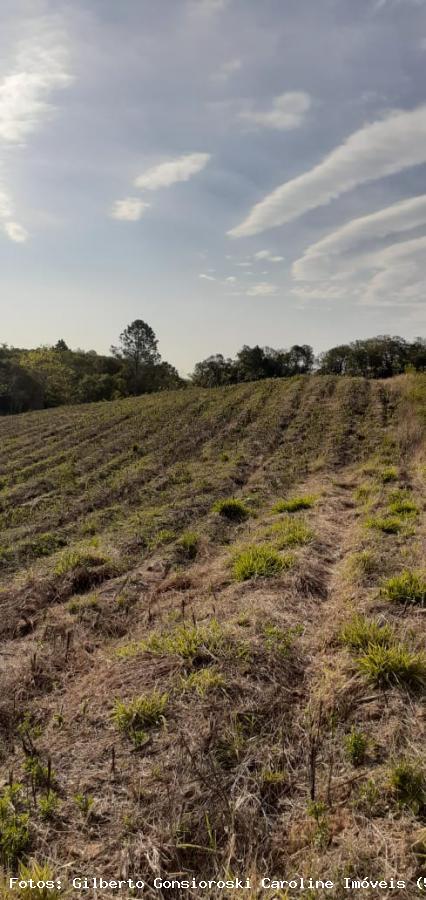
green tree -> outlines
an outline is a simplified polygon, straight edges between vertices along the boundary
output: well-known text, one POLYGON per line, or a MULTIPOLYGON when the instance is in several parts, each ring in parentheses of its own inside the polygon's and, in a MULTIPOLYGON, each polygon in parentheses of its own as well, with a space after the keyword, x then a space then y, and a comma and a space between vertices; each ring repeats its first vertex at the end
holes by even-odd
POLYGON ((130 383, 134 393, 140 393, 144 388, 144 381, 150 369, 160 363, 161 358, 157 348, 158 342, 153 329, 142 320, 138 319, 130 323, 120 335, 118 347, 112 345, 111 350, 113 355, 125 361, 128 369, 130 383))

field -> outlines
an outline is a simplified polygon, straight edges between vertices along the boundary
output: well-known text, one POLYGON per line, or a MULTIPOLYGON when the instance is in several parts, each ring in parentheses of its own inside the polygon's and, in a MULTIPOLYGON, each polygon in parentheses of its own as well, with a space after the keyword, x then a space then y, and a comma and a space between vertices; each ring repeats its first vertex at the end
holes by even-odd
MULTIPOLYGON (((67 873, 142 878, 151 885, 155 877, 188 873, 202 878, 251 877, 252 890, 206 891, 204 897, 323 897, 321 890, 263 892, 256 885, 263 875, 284 879, 299 874, 337 882, 327 896, 342 900, 342 878, 403 879, 411 883, 396 894, 404 900, 414 897, 413 880, 426 872, 426 778, 424 726, 426 577, 424 508, 426 381, 423 375, 405 375, 384 382, 316 375, 207 390, 192 389, 79 407, 65 407, 0 419, 0 867, 15 872, 24 864, 34 873, 39 865, 64 878, 67 873)), ((143 897, 201 896, 178 890, 147 889, 143 897)), ((361 891, 363 897, 378 897, 374 888, 361 891)))

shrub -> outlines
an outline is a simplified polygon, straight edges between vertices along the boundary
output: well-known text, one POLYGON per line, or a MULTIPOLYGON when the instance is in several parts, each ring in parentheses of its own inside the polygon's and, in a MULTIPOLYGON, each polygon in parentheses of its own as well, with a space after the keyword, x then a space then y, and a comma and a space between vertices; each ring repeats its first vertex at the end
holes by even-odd
POLYGON ((242 501, 234 498, 228 498, 216 502, 212 508, 214 512, 231 521, 237 522, 241 522, 247 519, 250 515, 250 511, 242 501))
POLYGON ((418 572, 407 570, 400 574, 389 578, 383 585, 381 591, 382 595, 394 602, 419 605, 424 606, 426 602, 426 575, 422 572, 418 572))
POLYGON ((145 742, 146 736, 145 729, 160 724, 164 718, 164 714, 169 698, 167 693, 162 694, 155 690, 145 696, 137 697, 127 703, 117 700, 114 707, 113 716, 116 727, 130 738, 137 747, 145 742))
POLYGON ((279 555, 279 553, 269 547, 268 546, 250 546, 235 556, 233 564, 233 575, 236 581, 244 581, 256 577, 271 577, 278 574, 285 569, 292 565, 294 558, 289 555, 285 557, 279 555))
POLYGON ((273 506, 273 511, 278 513, 285 512, 293 513, 303 509, 307 509, 313 507, 316 501, 315 495, 305 495, 286 500, 280 500, 273 506))
POLYGON ((357 616, 343 627, 340 632, 340 642, 354 650, 367 650, 370 645, 386 647, 391 646, 394 640, 394 634, 392 629, 389 625, 380 623, 374 620, 369 620, 361 616, 357 616))
POLYGON ((392 790, 399 805, 410 808, 414 814, 418 815, 424 811, 426 804, 426 775, 418 766, 406 760, 402 760, 391 769, 390 776, 390 785, 392 790))
POLYGON ((361 732, 353 729, 350 734, 345 737, 345 747, 346 753, 354 767, 362 765, 365 759, 368 744, 366 736, 361 732))
POLYGON ((422 688, 426 683, 426 658, 418 653, 412 653, 403 645, 387 647, 380 645, 371 644, 364 655, 358 659, 358 665, 360 670, 367 678, 371 682, 380 687, 404 686, 416 690, 422 688))
POLYGON ((270 534, 275 536, 275 546, 279 549, 283 549, 288 546, 304 545, 310 542, 313 537, 313 532, 304 522, 297 519, 295 520, 289 517, 287 521, 275 523, 270 530, 270 534))
POLYGON ((187 559, 194 559, 197 554, 199 542, 199 537, 195 532, 187 531, 182 534, 177 543, 177 549, 180 556, 187 559))
POLYGON ((388 516, 386 517, 371 517, 366 520, 367 527, 381 531, 387 534, 397 534, 403 529, 404 525, 403 521, 396 516, 388 516))
POLYGON ((180 676, 179 688, 184 693, 194 693, 198 696, 203 698, 209 693, 219 688, 224 687, 225 683, 225 679, 222 674, 212 669, 207 668, 203 668, 198 671, 191 673, 184 677, 180 676))
POLYGON ((21 796, 22 789, 20 784, 14 783, 6 788, 0 796, 0 863, 6 868, 15 868, 17 863, 28 848, 30 842, 29 823, 29 815, 22 809, 21 796))

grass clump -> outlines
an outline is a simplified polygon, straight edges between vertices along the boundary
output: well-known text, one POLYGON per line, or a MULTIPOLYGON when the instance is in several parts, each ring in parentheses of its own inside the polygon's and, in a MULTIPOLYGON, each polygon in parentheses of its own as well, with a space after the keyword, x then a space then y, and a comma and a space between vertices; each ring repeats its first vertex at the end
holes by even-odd
POLYGON ((393 515, 400 516, 398 515, 407 516, 416 516, 419 512, 419 507, 412 499, 408 492, 404 491, 394 491, 390 497, 389 512, 393 515))
POLYGON ((273 511, 279 513, 285 512, 292 513, 313 507, 316 501, 316 497, 313 495, 306 495, 292 498, 288 500, 280 500, 273 506, 273 511))
POLYGON ((155 690, 148 694, 135 698, 127 703, 116 700, 113 712, 113 719, 117 729, 131 739, 137 748, 146 741, 146 729, 158 725, 163 721, 165 711, 169 698, 167 693, 161 693, 155 690))
POLYGON ((373 575, 377 571, 378 563, 376 556, 371 550, 366 549, 353 554, 349 561, 350 569, 353 574, 362 576, 373 575))
POLYGON ((197 555, 199 544, 199 537, 195 532, 185 531, 180 537, 177 543, 177 550, 181 558, 188 559, 194 559, 197 555))
POLYGON ((358 667, 362 674, 366 676, 367 680, 379 687, 385 688, 395 686, 416 690, 423 688, 426 684, 426 657, 419 653, 414 653, 402 644, 388 647, 382 645, 370 644, 365 654, 358 659, 358 667))
POLYGON ((76 550, 69 550, 62 555, 55 566, 54 573, 59 576, 67 574, 81 568, 88 568, 96 566, 104 565, 110 561, 107 557, 87 552, 76 550))
POLYGON ((359 651, 363 651, 368 649, 370 645, 388 648, 394 643, 394 634, 392 629, 389 625, 380 623, 374 620, 369 620, 362 616, 356 616, 341 629, 339 637, 341 643, 353 650, 359 651))
POLYGON ((203 668, 198 671, 188 674, 190 675, 180 677, 179 686, 182 693, 194 693, 199 697, 204 698, 207 694, 225 686, 225 679, 223 675, 214 669, 207 668, 203 668))
POLYGON ((245 521, 250 516, 250 511, 246 505, 241 501, 235 498, 227 498, 216 502, 213 506, 212 510, 230 521, 237 522, 245 521))
POLYGON ((23 809, 21 796, 23 787, 17 783, 11 783, 0 795, 0 863, 7 869, 13 869, 28 848, 30 842, 29 821, 29 815, 23 809))
POLYGON ((182 625, 170 632, 154 633, 144 641, 127 645, 117 651, 118 656, 124 658, 130 657, 142 652, 150 652, 157 656, 173 654, 187 660, 192 660, 201 653, 210 653, 216 655, 225 649, 228 641, 223 627, 213 618, 207 626, 189 625, 182 625))
POLYGON ((381 592, 388 600, 399 603, 424 606, 426 602, 426 573, 406 570, 401 573, 388 579, 382 586, 381 592))
POLYGON ((369 517, 366 521, 366 525, 368 528, 375 529, 387 534, 396 534, 401 532, 404 526, 404 522, 397 516, 378 516, 374 517, 369 517))
POLYGON ((313 532, 302 520, 294 520, 289 517, 287 521, 275 523, 270 530, 270 534, 275 536, 275 545, 278 550, 283 549, 288 546, 306 545, 313 540, 313 532))
POLYGON ((364 733, 355 729, 352 729, 351 733, 345 737, 345 741, 344 742, 346 754, 354 767, 359 767, 364 763, 367 750, 368 742, 364 733))
POLYGON ((258 545, 260 546, 250 546, 236 555, 233 562, 233 576, 236 581, 245 581, 257 577, 273 577, 291 566, 295 559, 290 554, 283 558, 277 551, 266 546, 258 545))
POLYGON ((54 791, 50 791, 47 795, 40 797, 38 801, 38 806, 41 818, 45 821, 53 820, 54 819, 59 807, 59 799, 57 795, 54 791))
POLYGON ((386 484, 397 480, 398 476, 398 472, 395 466, 388 466, 383 469, 378 473, 378 477, 380 481, 384 484, 386 484))
POLYGON ((17 873, 19 883, 15 883, 13 888, 9 887, 9 882, 8 878, 0 876, 0 896, 1 900, 58 900, 63 894, 63 888, 57 887, 54 873, 51 867, 47 864, 41 864, 32 859, 28 865, 20 864, 17 873), (40 883, 44 883, 45 887, 31 887, 31 882, 36 884, 40 883), (49 882, 53 887, 46 886, 49 882))
POLYGON ((402 760, 392 768, 390 772, 390 785, 392 790, 399 805, 410 808, 415 815, 423 813, 426 806, 426 774, 416 765, 407 760, 402 760))

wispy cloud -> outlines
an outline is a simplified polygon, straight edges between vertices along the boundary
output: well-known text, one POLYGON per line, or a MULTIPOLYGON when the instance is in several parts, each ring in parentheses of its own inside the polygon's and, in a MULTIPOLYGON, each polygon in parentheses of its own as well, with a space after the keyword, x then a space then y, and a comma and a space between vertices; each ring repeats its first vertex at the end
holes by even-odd
POLYGON ((276 263, 280 262, 284 260, 284 256, 275 255, 269 250, 265 249, 257 252, 253 255, 256 260, 265 260, 276 263))
POLYGON ((382 120, 367 125, 352 134, 348 139, 329 154, 322 162, 306 173, 280 186, 253 207, 247 218, 239 225, 227 232, 231 237, 240 237, 258 234, 269 228, 292 221, 307 211, 329 203, 335 198, 357 186, 422 163, 426 161, 426 105, 410 111, 395 111, 382 120))
POLYGON ((210 159, 210 154, 206 153, 191 153, 157 165, 150 168, 135 179, 135 186, 141 189, 148 190, 156 190, 162 188, 169 187, 178 182, 183 182, 188 180, 194 175, 200 172, 207 164, 210 159))
POLYGON ((277 285, 269 282, 261 282, 252 285, 247 291, 247 296, 263 296, 272 295, 277 293, 278 289, 277 285))
POLYGON ((150 207, 150 203, 143 202, 139 197, 128 197, 117 201, 113 205, 111 212, 111 217, 118 220, 131 221, 136 221, 140 219, 146 210, 150 207))
POLYGON ((216 281, 216 278, 213 276, 206 273, 200 273, 198 277, 199 277, 199 279, 210 281, 216 281))
POLYGON ((221 82, 223 83, 229 80, 228 79, 242 68, 242 62, 240 58, 234 58, 224 62, 219 68, 217 72, 213 73, 211 77, 213 81, 221 82))
POLYGON ((311 98, 306 92, 298 91, 285 93, 274 98, 270 107, 264 108, 255 108, 251 105, 240 111, 239 117, 251 125, 251 126, 269 128, 280 130, 292 130, 299 127, 303 122, 307 112, 311 105, 311 98))

